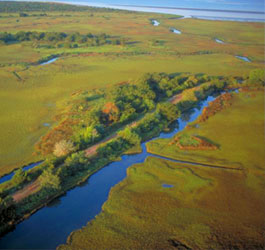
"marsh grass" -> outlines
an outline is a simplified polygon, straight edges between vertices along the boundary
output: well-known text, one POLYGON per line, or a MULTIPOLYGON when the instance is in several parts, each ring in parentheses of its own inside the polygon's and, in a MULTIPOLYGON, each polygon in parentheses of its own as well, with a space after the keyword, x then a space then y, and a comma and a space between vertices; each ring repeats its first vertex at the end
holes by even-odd
POLYGON ((220 142, 221 148, 215 152, 196 152, 189 155, 183 154, 173 146, 167 144, 172 139, 158 139, 148 143, 148 149, 157 154, 169 156, 175 159, 191 159, 201 162, 203 160, 209 163, 215 163, 221 160, 226 162, 227 166, 232 166, 235 161, 239 162, 243 167, 244 171, 225 170, 193 166, 186 164, 177 163, 148 156, 144 163, 133 165, 127 171, 127 178, 112 188, 108 200, 104 205, 101 213, 91 222, 81 229, 72 233, 65 245, 61 245, 58 249, 70 249, 85 248, 99 249, 103 246, 116 249, 172 249, 174 242, 192 249, 227 249, 231 248, 244 249, 254 248, 259 249, 264 248, 263 230, 264 226, 264 210, 265 206, 263 176, 264 178, 264 115, 260 111, 264 106, 263 92, 258 92, 251 98, 246 98, 247 93, 240 93, 236 95, 232 106, 219 112, 198 127, 193 126, 183 131, 188 135, 195 133, 220 142), (162 183, 170 184, 172 188, 163 188, 162 183))
POLYGON ((199 73, 203 72, 212 75, 242 75, 254 68, 262 68, 263 43, 263 24, 227 22, 216 22, 190 19, 184 20, 171 19, 172 16, 158 14, 119 12, 70 12, 65 13, 55 12, 46 12, 47 16, 34 16, 35 12, 30 13, 28 18, 19 18, 16 13, 4 13, 0 19, 1 32, 35 31, 42 32, 48 31, 61 32, 63 26, 63 31, 69 33, 79 31, 82 35, 89 32, 97 34, 105 32, 114 37, 128 38, 127 46, 106 45, 97 47, 82 47, 73 49, 61 48, 51 49, 34 47, 31 42, 16 43, 8 45, 0 45, 1 52, 0 57, 0 101, 1 113, 0 122, 1 126, 0 137, 0 175, 9 172, 14 168, 30 162, 34 160, 33 151, 34 144, 47 132, 48 128, 41 125, 48 122, 52 125, 56 122, 52 121, 53 116, 60 113, 60 108, 73 92, 87 89, 109 87, 119 82, 133 81, 148 72, 164 72, 168 73, 183 72, 199 73), (45 66, 33 66, 37 61, 55 54, 60 54, 60 60, 45 66), (247 56, 254 61, 250 64, 242 62, 233 57, 233 53, 247 56), (176 36, 169 31, 169 27, 179 27, 184 33, 180 36, 176 36), (218 37, 228 42, 227 46, 220 46, 213 41, 212 37, 218 37), (149 23, 151 18, 160 20, 161 25, 156 28, 149 23), (163 45, 159 41, 159 46, 150 46, 153 40, 166 41, 163 45), (198 51, 210 51, 212 54, 202 54, 198 51))
POLYGON ((199 145, 200 144, 198 140, 194 139, 194 137, 185 133, 180 136, 178 142, 179 140, 180 145, 185 146, 195 146, 195 147, 199 145))
POLYGON ((240 166, 248 169, 253 167, 258 169, 258 166, 262 167, 264 162, 263 156, 264 142, 263 140, 264 132, 263 128, 264 124, 264 118, 262 110, 264 110, 264 100, 262 91, 258 91, 250 98, 246 98, 248 94, 243 92, 234 95, 233 103, 232 106, 220 111, 206 121, 198 124, 200 126, 191 126, 198 123, 196 120, 190 127, 182 132, 190 136, 195 135, 201 138, 206 138, 215 144, 219 146, 219 149, 214 151, 187 151, 183 152, 176 147, 168 145, 171 139, 158 139, 147 144, 148 150, 154 153, 181 160, 196 161, 207 164, 222 164, 228 166, 240 166))

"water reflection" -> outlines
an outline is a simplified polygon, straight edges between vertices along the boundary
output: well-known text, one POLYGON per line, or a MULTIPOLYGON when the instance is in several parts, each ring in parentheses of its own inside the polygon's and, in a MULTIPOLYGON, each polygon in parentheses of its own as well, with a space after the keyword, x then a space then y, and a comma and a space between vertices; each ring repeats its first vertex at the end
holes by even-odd
MULTIPOLYGON (((129 155, 123 155, 120 161, 111 163, 94 174, 90 177, 88 182, 85 182, 83 186, 78 186, 71 190, 45 207, 38 211, 27 219, 16 226, 15 230, 4 236, 0 241, 0 249, 54 249, 60 244, 65 243, 70 233, 84 226, 98 214, 100 213, 102 206, 108 198, 109 192, 113 186, 120 182, 126 177, 128 167, 138 163, 143 163, 148 156, 152 156, 152 154, 148 153, 146 147, 146 142, 141 144, 142 150, 141 154, 129 155)), ((184 129, 188 123, 194 121, 200 114, 203 108, 207 106, 210 101, 214 100, 214 97, 209 97, 200 105, 192 110, 194 111, 184 115, 184 121, 181 117, 176 124, 179 125, 169 132, 163 132, 156 138, 171 138, 178 132, 184 129)))

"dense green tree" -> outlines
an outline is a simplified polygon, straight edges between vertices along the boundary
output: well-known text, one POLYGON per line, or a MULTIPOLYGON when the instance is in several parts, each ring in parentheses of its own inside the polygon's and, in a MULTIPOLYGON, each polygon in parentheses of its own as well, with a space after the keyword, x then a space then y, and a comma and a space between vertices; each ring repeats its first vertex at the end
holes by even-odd
POLYGON ((14 37, 15 36, 9 33, 5 32, 4 33, 0 33, 0 41, 4 42, 2 43, 7 43, 16 41, 16 38, 14 37))
POLYGON ((60 184, 61 182, 59 176, 54 173, 54 168, 52 167, 47 168, 49 169, 44 170, 42 174, 40 175, 38 179, 40 182, 42 187, 57 189, 60 189, 60 184))
POLYGON ((16 211, 15 206, 13 200, 14 199, 10 196, 8 196, 4 198, 0 198, 0 224, 1 224, 12 221, 13 220, 16 218, 16 211))
POLYGON ((118 133, 119 136, 126 141, 131 145, 139 145, 141 142, 141 138, 128 127, 126 127, 126 128, 118 133))
POLYGON ((115 160, 117 156, 118 156, 128 148, 128 144, 127 146, 122 138, 115 138, 117 139, 113 139, 107 143, 98 148, 97 151, 99 158, 103 157, 107 159, 115 160))
POLYGON ((87 126, 87 127, 79 129, 76 134, 75 137, 76 142, 82 145, 85 145, 90 144, 96 141, 100 136, 100 135, 97 130, 94 126, 87 126))
POLYGON ((26 181, 27 179, 27 172, 25 171, 21 168, 20 167, 17 171, 16 169, 14 176, 12 178, 12 183, 15 185, 19 185, 26 181))
POLYGON ((164 118, 168 121, 171 122, 175 120, 179 117, 180 113, 176 105, 172 104, 168 102, 164 103, 162 103, 157 105, 157 109, 158 111, 161 115, 164 118))
POLYGON ((21 17, 27 17, 29 15, 26 13, 20 12, 19 15, 21 17))
POLYGON ((105 34, 101 34, 97 36, 90 33, 86 34, 81 34, 77 32, 73 33, 55 32, 39 32, 35 31, 31 32, 31 31, 26 32, 24 31, 20 31, 15 34, 7 33, 8 32, 0 33, 0 41, 5 42, 3 43, 16 42, 33 41, 37 42, 42 41, 48 42, 49 44, 53 44, 57 43, 57 48, 58 47, 62 47, 77 48, 81 44, 87 43, 87 44, 95 46, 107 44, 108 42, 106 39, 110 37, 105 34), (58 42, 65 42, 63 43, 58 44, 58 42))
POLYGON ((122 107, 124 108, 121 114, 120 121, 121 122, 132 120, 135 118, 136 118, 136 112, 135 114, 136 110, 130 105, 132 104, 127 103, 122 107))

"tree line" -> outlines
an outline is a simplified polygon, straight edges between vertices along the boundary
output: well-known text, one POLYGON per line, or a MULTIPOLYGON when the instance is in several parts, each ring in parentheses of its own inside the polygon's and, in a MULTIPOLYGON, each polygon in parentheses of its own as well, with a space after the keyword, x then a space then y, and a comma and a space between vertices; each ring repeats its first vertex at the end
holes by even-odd
POLYGON ((78 32, 73 33, 57 32, 48 32, 26 31, 20 31, 14 34, 6 32, 0 32, 0 41, 5 44, 16 42, 23 42, 27 41, 40 42, 56 43, 60 42, 64 42, 71 45, 72 43, 81 44, 88 43, 89 45, 93 45, 97 46, 106 44, 123 45, 127 42, 123 39, 117 38, 113 39, 108 35, 104 33, 97 35, 90 33, 85 34, 81 34, 78 32))
MULTIPOLYGON (((134 84, 122 84, 106 90, 98 90, 81 94, 75 98, 70 105, 71 107, 70 111, 58 125, 49 131, 40 141, 36 146, 37 151, 44 155, 53 154, 57 144, 64 140, 73 142, 77 150, 83 149, 99 141, 106 136, 110 134, 118 128, 134 121, 144 115, 153 111, 152 118, 156 123, 158 115, 160 120, 170 121, 174 120, 179 111, 183 107, 178 107, 166 101, 170 97, 181 92, 186 89, 208 82, 214 82, 216 77, 212 77, 205 75, 196 75, 184 74, 170 75, 163 73, 156 73, 145 75, 134 84)), ((139 137, 144 135, 146 130, 151 129, 151 123, 149 124, 147 119, 146 124, 150 125, 147 129, 144 125, 138 132, 139 137)), ((223 88, 225 80, 220 78, 218 84, 223 88)))

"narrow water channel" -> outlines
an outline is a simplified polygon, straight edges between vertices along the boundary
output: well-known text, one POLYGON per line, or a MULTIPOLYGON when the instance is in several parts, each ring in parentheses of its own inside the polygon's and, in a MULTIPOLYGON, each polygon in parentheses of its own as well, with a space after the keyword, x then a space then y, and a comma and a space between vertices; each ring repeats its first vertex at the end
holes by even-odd
POLYGON ((246 62, 250 62, 252 61, 248 58, 243 56, 234 56, 237 58, 246 62))
MULTIPOLYGON (((0 179, 0 184, 10 180, 10 178, 11 180, 14 174, 14 172, 13 172, 9 174, 4 176, 1 178, 0 179)), ((40 165, 41 162, 35 162, 37 163, 33 163, 24 167, 23 166, 23 170, 29 170, 39 165, 40 165)))
POLYGON ((56 61, 57 59, 58 61, 58 57, 55 57, 47 61, 40 63, 39 65, 43 66, 46 65, 50 64, 56 61))
MULTIPOLYGON (((127 168, 137 163, 143 163, 147 157, 152 155, 146 151, 146 142, 141 144, 142 149, 142 153, 134 155, 126 155, 122 156, 120 161, 111 163, 91 176, 87 182, 69 191, 63 196, 54 201, 34 214, 26 220, 17 225, 15 229, 0 239, 0 249, 54 249, 59 245, 65 243, 68 237, 72 231, 79 229, 84 226, 98 214, 100 213, 103 204, 107 201, 110 190, 113 186, 117 184, 125 178, 127 168)), ((157 137, 151 140, 159 138, 170 138, 180 131, 183 130, 188 123, 196 120, 201 113, 203 108, 207 106, 209 102, 213 101, 215 98, 210 96, 197 107, 190 114, 178 119, 178 126, 172 131, 168 133, 162 133, 157 137)))
POLYGON ((224 41, 223 41, 219 39, 215 38, 215 41, 220 44, 225 44, 224 41))

